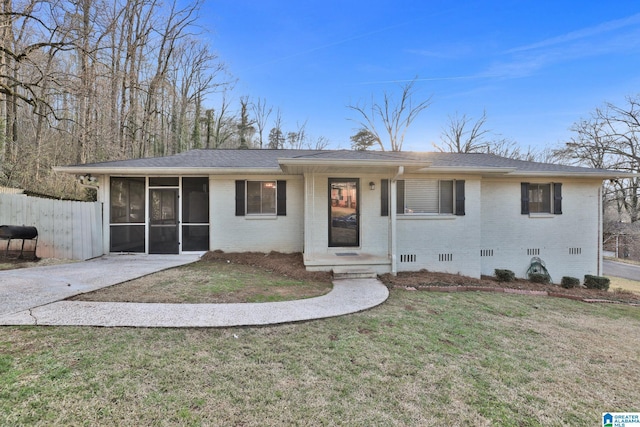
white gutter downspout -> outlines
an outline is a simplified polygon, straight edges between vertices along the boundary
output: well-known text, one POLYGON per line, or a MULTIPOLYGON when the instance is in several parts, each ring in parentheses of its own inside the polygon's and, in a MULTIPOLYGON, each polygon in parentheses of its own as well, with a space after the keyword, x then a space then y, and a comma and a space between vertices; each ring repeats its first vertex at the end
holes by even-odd
MULTIPOLYGON (((598 233, 597 240, 598 238, 597 265, 597 275, 600 276, 602 275, 603 261, 603 220, 602 216, 603 212, 602 193, 602 183, 598 190, 598 233)), ((617 255, 617 244, 616 246, 616 257, 617 255)))
POLYGON ((397 199, 397 181, 404 173, 404 167, 399 165, 397 174, 391 179, 390 200, 390 211, 389 215, 390 221, 390 237, 391 259, 391 274, 396 277, 397 273, 397 199))

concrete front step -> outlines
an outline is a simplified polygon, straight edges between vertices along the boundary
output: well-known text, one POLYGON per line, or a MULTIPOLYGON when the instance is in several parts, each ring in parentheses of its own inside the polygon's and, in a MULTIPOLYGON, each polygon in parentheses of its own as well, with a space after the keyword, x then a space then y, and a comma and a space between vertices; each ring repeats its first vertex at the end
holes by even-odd
POLYGON ((374 270, 365 268, 349 268, 342 267, 340 268, 334 268, 332 272, 335 280, 346 279, 354 279, 373 278, 377 278, 377 274, 374 270))

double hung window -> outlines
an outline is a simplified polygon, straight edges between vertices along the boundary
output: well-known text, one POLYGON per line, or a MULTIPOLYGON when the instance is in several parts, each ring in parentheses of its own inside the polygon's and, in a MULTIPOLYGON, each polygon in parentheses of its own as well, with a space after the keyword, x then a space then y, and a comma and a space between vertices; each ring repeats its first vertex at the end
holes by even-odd
POLYGON ((277 185, 276 181, 247 181, 247 198, 246 213, 249 215, 276 215, 276 197, 277 185))
POLYGON ((260 181, 238 180, 236 183, 236 216, 252 216, 256 215, 271 216, 277 215, 282 216, 286 215, 286 181, 277 181, 273 180, 265 181, 260 181))

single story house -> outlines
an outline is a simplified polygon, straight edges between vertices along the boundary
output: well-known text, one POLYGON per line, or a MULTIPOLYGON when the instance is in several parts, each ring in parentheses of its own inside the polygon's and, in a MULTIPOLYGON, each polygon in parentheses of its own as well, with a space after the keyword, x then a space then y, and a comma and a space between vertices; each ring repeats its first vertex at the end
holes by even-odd
POLYGON ((307 270, 357 271, 364 270, 377 273, 428 270, 473 276, 493 275, 496 268, 508 269, 525 278, 533 256, 542 259, 555 283, 563 276, 582 277, 586 274, 600 275, 602 268, 602 181, 625 175, 615 171, 522 161, 486 154, 328 150, 218 150, 198 149, 171 156, 58 167, 54 169, 76 175, 84 182, 98 185, 98 200, 104 204, 104 253, 135 252, 153 254, 176 254, 211 250, 303 253, 307 270))

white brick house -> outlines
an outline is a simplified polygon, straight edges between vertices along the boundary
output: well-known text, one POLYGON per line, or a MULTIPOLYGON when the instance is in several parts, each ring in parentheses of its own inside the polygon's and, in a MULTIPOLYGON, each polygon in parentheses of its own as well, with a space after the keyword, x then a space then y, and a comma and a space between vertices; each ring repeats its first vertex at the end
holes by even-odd
POLYGON ((542 258, 555 282, 563 276, 581 277, 601 273, 601 181, 625 175, 614 171, 519 161, 486 154, 347 151, 339 150, 194 150, 173 156, 58 167, 59 171, 98 179, 98 200, 104 203, 104 252, 179 253, 210 250, 302 252, 308 270, 366 269, 380 273, 426 269, 473 276, 492 275, 495 268, 510 269, 524 278, 533 256, 542 258))

